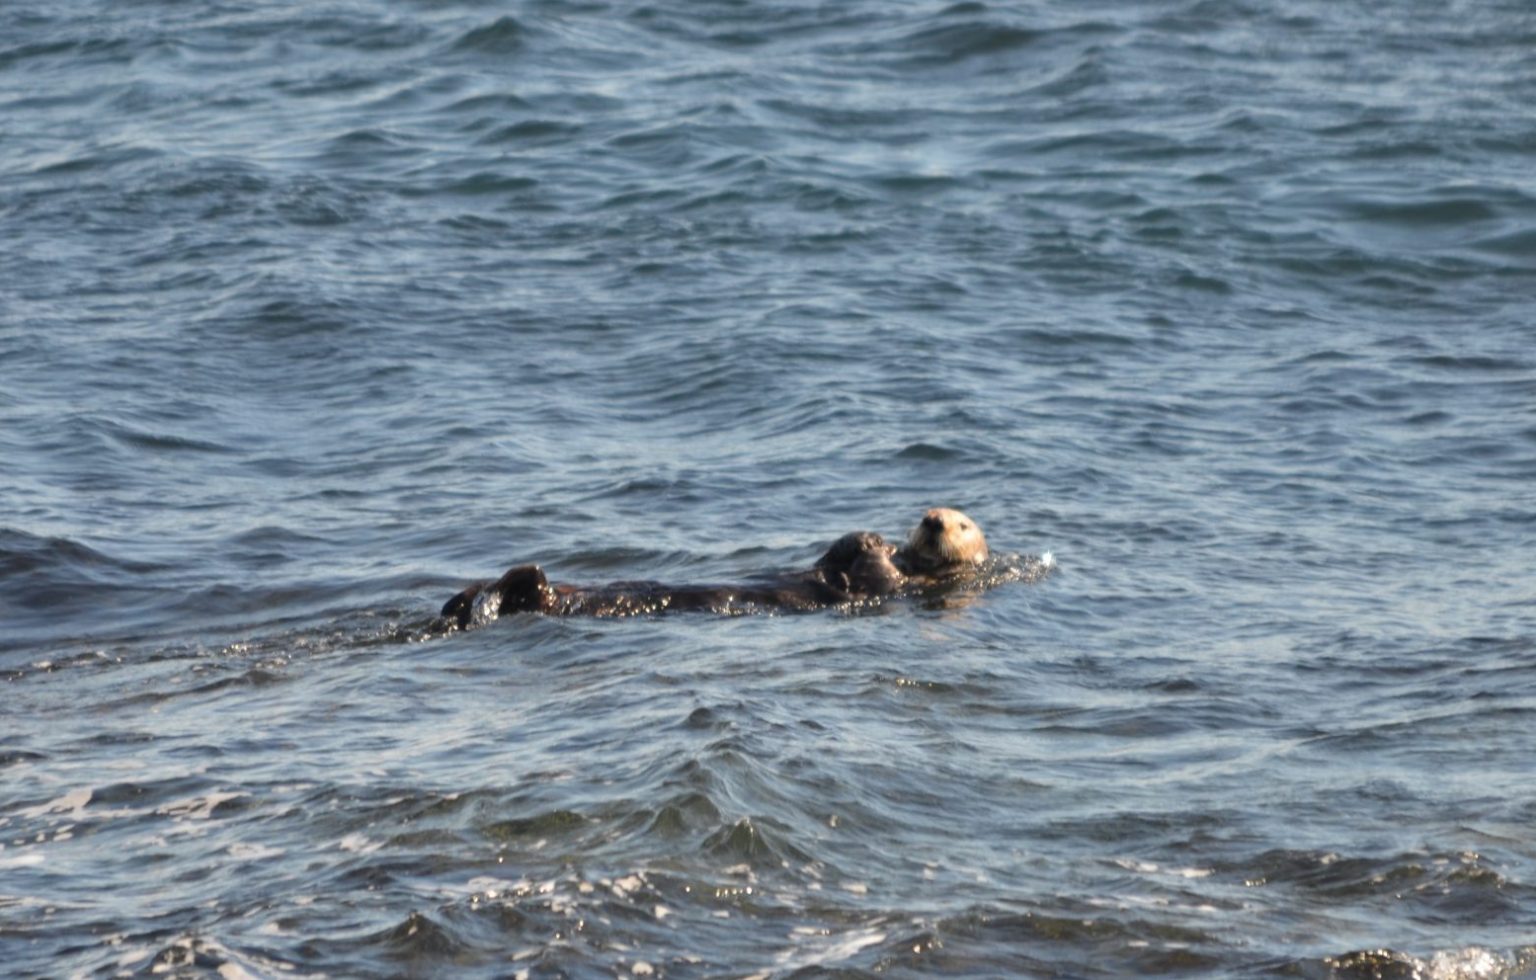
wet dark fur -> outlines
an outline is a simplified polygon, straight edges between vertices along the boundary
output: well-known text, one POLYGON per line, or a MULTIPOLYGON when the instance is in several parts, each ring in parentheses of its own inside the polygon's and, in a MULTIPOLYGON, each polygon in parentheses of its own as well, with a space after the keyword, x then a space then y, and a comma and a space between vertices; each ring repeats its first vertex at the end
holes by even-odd
POLYGON ((888 594, 902 588, 907 578, 893 563, 894 548, 878 534, 858 531, 839 538, 810 570, 757 583, 702 586, 674 586, 648 581, 613 583, 599 586, 551 585, 541 567, 531 564, 512 567, 498 580, 473 584, 447 601, 440 615, 461 628, 473 622, 477 602, 498 602, 497 615, 519 612, 539 612, 552 615, 628 616, 674 611, 702 611, 720 613, 764 611, 806 611, 888 594))

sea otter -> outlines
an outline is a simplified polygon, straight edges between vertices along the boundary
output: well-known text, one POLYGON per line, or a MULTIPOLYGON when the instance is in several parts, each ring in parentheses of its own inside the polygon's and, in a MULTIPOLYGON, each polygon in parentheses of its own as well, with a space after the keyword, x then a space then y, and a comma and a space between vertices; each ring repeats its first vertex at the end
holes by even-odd
POLYGON ((810 573, 839 593, 854 597, 864 597, 888 594, 902 588, 907 577, 894 564, 895 546, 889 544, 878 534, 871 532, 852 532, 839 538, 815 565, 810 573))
POLYGON ((908 577, 936 580, 952 578, 972 570, 987 560, 989 552, 981 528, 963 512, 948 508, 933 508, 927 512, 909 536, 907 544, 894 555, 894 563, 908 577))
POLYGON ((518 612, 609 617, 655 614, 668 611, 702 611, 730 614, 783 610, 798 611, 816 609, 890 594, 904 586, 907 577, 893 564, 894 547, 872 532, 854 532, 839 538, 809 571, 745 585, 674 586, 648 581, 620 582, 599 586, 552 585, 538 564, 514 566, 497 581, 474 583, 446 602, 440 616, 461 628, 506 613, 518 612))
POLYGON ((929 509, 899 551, 874 532, 852 532, 839 538, 810 570, 759 582, 735 585, 673 586, 650 581, 620 582, 598 586, 552 585, 539 565, 517 565, 493 582, 477 582, 458 593, 443 606, 441 617, 460 628, 510 612, 539 612, 555 615, 625 616, 655 614, 668 611, 702 611, 730 614, 775 611, 804 611, 887 596, 907 590, 947 584, 976 569, 989 555, 981 529, 965 514, 949 508, 929 509))

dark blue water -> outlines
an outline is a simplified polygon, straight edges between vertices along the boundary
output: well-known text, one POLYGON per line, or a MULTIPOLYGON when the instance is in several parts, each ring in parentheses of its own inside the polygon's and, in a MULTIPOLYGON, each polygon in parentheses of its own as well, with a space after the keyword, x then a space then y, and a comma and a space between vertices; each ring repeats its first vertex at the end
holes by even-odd
POLYGON ((1504 977, 1536 973, 1536 13, 1525 0, 1249 3, 1202 0, 1073 3, 494 2, 67 1, 0 4, 0 954, 10 976, 1103 976, 1504 977), (722 581, 807 565, 842 531, 901 533, 933 504, 966 509, 1002 554, 1055 553, 1056 572, 961 598, 796 615, 585 620, 523 616, 444 635, 432 615, 465 582, 536 560, 558 581, 722 581))

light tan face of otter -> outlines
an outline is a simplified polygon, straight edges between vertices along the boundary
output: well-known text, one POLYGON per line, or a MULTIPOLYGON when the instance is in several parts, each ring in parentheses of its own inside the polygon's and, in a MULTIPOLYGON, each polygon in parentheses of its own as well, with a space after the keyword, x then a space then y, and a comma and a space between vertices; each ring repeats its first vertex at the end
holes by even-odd
POLYGON ((982 532, 978 525, 961 511, 947 508, 935 508, 928 511, 910 535, 908 546, 911 554, 925 565, 935 568, 984 562, 988 556, 988 549, 982 532))

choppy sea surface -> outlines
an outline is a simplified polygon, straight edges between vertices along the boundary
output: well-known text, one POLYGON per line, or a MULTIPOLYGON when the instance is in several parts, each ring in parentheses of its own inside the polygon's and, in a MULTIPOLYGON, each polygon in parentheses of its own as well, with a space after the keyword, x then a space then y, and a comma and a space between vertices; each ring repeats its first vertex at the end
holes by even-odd
POLYGON ((1536 11, 1526 0, 942 2, 342 0, 60 0, 0 4, 0 968, 16 977, 1509 977, 1536 974, 1536 11), (434 629, 437 607, 466 582, 535 560, 556 580, 718 582, 807 565, 842 531, 900 534, 933 504, 968 511, 1003 556, 1055 555, 1053 574, 956 597, 782 616, 507 617, 473 631, 434 629))

